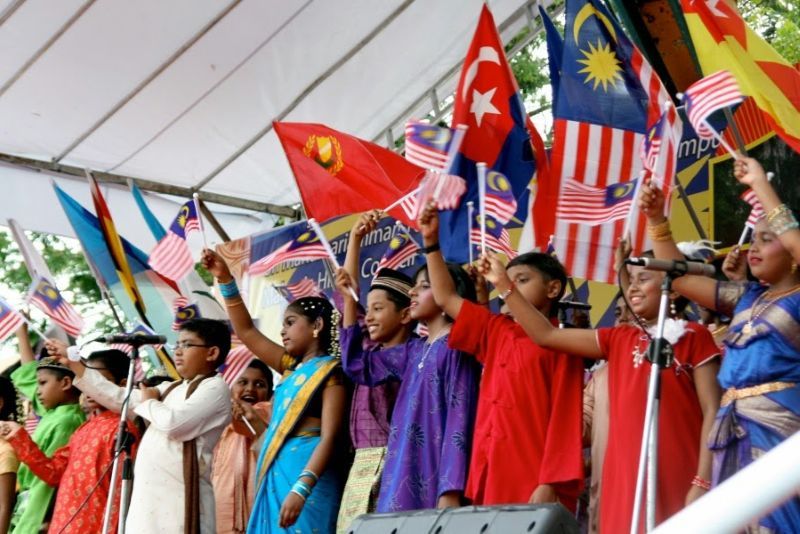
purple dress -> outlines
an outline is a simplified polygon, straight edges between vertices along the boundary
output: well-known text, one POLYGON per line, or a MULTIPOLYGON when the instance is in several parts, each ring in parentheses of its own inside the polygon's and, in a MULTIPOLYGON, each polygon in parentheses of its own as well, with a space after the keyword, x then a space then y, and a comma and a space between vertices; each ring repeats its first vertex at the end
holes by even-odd
POLYGON ((344 372, 356 383, 373 386, 393 379, 402 381, 392 417, 386 458, 376 512, 385 512, 435 508, 440 494, 451 491, 463 492, 465 487, 480 373, 480 367, 473 358, 447 347, 447 335, 428 345, 426 339, 414 338, 392 348, 368 351, 362 349, 362 332, 357 326, 342 329, 340 340, 344 372))

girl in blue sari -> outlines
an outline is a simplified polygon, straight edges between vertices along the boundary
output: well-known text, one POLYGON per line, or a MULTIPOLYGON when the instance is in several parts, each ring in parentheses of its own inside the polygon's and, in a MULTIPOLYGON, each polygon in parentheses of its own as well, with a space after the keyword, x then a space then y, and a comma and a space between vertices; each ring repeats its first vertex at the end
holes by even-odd
MULTIPOLYGON (((800 429, 800 272, 800 232, 796 216, 780 199, 770 184, 760 164, 752 158, 742 158, 733 164, 735 176, 742 183, 753 188, 767 215, 756 224, 747 257, 751 273, 761 282, 721 282, 697 276, 684 276, 674 281, 673 289, 703 306, 720 312, 732 318, 724 343, 725 353, 717 380, 725 391, 708 443, 713 455, 712 481, 698 481, 707 487, 715 486, 754 461, 800 429)), ((648 229, 658 259, 677 259, 679 255, 663 212, 663 198, 657 188, 642 186, 640 204, 648 217, 648 229)), ((745 530, 749 532, 800 532, 800 497, 795 496, 745 530)), ((723 269, 731 279, 744 280, 747 265, 737 246, 726 259, 723 269)))
POLYGON ((250 534, 332 532, 335 528, 341 493, 341 480, 332 462, 345 414, 346 394, 339 359, 332 354, 339 350, 335 337, 338 330, 332 305, 324 298, 310 297, 294 300, 285 311, 281 333, 283 346, 273 342, 257 330, 238 292, 235 282, 223 260, 211 250, 204 250, 202 263, 218 280, 231 322, 238 337, 253 353, 283 377, 274 392, 272 417, 263 442, 256 468, 256 495, 247 530, 250 534))

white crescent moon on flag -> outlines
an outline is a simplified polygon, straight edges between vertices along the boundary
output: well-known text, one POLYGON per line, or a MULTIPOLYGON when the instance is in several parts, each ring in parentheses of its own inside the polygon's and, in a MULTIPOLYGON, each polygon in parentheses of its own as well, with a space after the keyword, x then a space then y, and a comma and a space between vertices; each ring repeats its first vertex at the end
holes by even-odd
POLYGON ((468 90, 477 75, 480 62, 487 61, 500 65, 500 61, 498 53, 495 48, 489 46, 485 46, 480 48, 477 59, 473 61, 467 69, 462 90, 462 100, 466 100, 468 90))

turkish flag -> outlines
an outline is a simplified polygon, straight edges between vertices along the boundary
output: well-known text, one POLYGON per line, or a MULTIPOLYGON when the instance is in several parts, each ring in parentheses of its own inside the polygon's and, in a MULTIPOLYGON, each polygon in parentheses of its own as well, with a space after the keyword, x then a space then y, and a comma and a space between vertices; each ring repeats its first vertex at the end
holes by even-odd
MULTIPOLYGON (((425 173, 424 169, 408 162, 405 158, 387 149, 320 124, 304 123, 274 122, 274 127, 294 174, 307 216, 322 222, 334 217, 387 207, 415 188, 425 173)), ((389 211, 393 217, 408 225, 414 224, 399 207, 389 211)))

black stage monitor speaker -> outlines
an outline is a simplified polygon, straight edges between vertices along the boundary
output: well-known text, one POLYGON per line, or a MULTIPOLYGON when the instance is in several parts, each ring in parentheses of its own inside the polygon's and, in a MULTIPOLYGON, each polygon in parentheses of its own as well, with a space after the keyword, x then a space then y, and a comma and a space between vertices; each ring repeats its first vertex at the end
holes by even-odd
POLYGON ((355 519, 348 530, 348 534, 513 534, 519 533, 546 534, 578 534, 579 528, 574 516, 558 503, 537 505, 478 506, 438 510, 427 510, 410 512, 362 515, 355 519))

